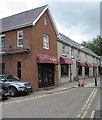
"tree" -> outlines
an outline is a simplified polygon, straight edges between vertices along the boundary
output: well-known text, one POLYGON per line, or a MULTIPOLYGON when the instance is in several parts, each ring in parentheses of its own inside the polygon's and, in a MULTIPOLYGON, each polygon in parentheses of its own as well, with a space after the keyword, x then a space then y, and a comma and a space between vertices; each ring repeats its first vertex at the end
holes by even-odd
POLYGON ((102 56, 102 37, 101 36, 97 36, 96 38, 91 41, 85 42, 87 41, 84 41, 80 44, 91 50, 99 56, 102 56))

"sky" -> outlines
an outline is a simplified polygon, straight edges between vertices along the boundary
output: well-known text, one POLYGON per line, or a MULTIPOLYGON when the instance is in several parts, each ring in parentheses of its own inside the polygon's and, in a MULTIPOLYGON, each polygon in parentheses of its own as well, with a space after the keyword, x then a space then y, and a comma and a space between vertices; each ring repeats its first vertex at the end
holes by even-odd
POLYGON ((100 1, 98 0, 87 0, 83 1, 77 0, 0 0, 0 19, 17 13, 35 8, 48 4, 51 14, 54 20, 56 25, 59 32, 65 35, 75 41, 79 43, 82 43, 82 41, 92 41, 98 35, 100 35, 100 1))

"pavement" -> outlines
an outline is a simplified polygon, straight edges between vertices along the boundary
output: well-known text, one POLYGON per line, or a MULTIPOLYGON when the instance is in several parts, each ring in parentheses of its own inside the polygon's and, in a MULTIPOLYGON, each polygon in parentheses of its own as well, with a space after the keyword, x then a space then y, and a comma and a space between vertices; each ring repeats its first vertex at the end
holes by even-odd
MULTIPOLYGON (((39 91, 35 92, 39 94, 39 93, 42 94, 40 93, 45 94, 49 94, 62 91, 67 90, 69 89, 78 87, 78 82, 71 82, 64 84, 52 89, 39 91)), ((95 86, 95 82, 94 84, 95 78, 90 78, 84 79, 84 83, 85 81, 84 86, 85 87, 100 87, 100 77, 97 77, 97 86, 95 86)))
MULTIPOLYGON (((78 86, 78 82, 70 82, 68 83, 67 83, 63 85, 61 85, 55 88, 48 90, 44 90, 36 92, 34 93, 38 95, 39 94, 52 94, 58 92, 64 91, 70 89, 79 87, 78 86)), ((84 79, 84 88, 92 88, 92 87, 96 88, 100 88, 101 84, 102 86, 100 79, 101 81, 102 77, 96 77, 97 81, 97 86, 95 86, 95 78, 90 78, 84 79)), ((91 116, 89 117, 93 118, 97 118, 95 119, 100 118, 102 117, 102 112, 99 111, 101 111, 100 108, 101 110, 100 105, 100 99, 98 99, 96 107, 92 112, 91 116)))

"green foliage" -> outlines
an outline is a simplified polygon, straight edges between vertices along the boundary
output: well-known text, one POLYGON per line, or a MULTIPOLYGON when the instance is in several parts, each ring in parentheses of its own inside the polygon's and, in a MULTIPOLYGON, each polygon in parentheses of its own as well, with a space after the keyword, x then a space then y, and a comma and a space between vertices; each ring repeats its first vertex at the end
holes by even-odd
POLYGON ((78 81, 79 79, 79 77, 77 75, 75 78, 74 76, 74 81, 78 81))
POLYGON ((102 56, 102 37, 101 36, 97 36, 94 40, 93 38, 93 41, 87 41, 89 42, 84 41, 83 40, 82 45, 86 47, 91 50, 99 56, 102 56))

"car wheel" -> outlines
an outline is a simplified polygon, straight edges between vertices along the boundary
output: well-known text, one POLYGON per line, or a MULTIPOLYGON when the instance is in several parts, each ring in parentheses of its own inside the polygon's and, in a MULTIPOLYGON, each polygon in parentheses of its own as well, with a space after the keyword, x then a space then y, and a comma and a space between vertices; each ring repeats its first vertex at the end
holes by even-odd
POLYGON ((17 96, 17 92, 16 88, 12 87, 10 89, 10 96, 12 97, 17 96))

